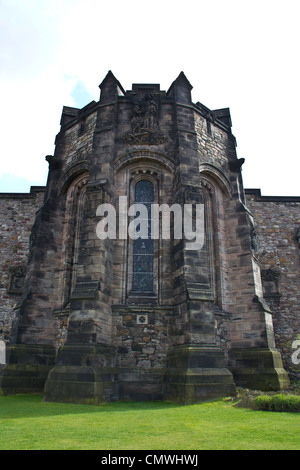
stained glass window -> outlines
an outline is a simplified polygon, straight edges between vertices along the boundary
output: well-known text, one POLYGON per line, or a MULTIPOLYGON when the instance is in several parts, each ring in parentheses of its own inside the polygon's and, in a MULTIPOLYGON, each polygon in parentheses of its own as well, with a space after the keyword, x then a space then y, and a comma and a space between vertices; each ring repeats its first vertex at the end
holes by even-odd
POLYGON ((139 180, 135 187, 135 203, 143 204, 148 210, 148 238, 138 238, 133 241, 133 272, 132 289, 134 293, 142 294, 153 293, 153 270, 154 248, 153 240, 151 237, 151 206, 154 201, 154 188, 152 183, 148 180, 139 180))

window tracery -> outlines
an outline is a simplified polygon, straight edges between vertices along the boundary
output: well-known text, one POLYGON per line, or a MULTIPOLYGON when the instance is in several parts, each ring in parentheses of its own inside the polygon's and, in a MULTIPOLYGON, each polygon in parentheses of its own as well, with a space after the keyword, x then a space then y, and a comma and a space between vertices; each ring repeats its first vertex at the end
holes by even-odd
POLYGON ((153 293, 153 273, 154 251, 154 241, 151 237, 151 206, 154 202, 154 188, 153 183, 146 179, 142 179, 135 184, 135 204, 143 204, 147 209, 147 218, 146 222, 148 229, 147 238, 141 237, 133 240, 133 262, 132 291, 140 294, 153 293))

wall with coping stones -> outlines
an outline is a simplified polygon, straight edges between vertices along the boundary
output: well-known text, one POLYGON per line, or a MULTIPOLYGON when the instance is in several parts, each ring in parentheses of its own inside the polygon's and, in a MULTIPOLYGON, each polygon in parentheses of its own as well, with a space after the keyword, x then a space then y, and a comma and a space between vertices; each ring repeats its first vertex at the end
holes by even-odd
POLYGON ((15 269, 22 266, 26 267, 29 249, 29 238, 36 213, 42 204, 45 190, 45 187, 32 187, 30 194, 15 193, 0 193, 0 260, 0 340, 8 342, 14 317, 14 308, 18 303, 20 299, 24 278, 19 277, 20 292, 11 286, 12 276, 15 269))
MULTIPOLYGON (((65 133, 65 159, 64 163, 66 167, 73 164, 79 160, 83 160, 91 154, 92 150, 94 128, 95 128, 97 114, 94 112, 89 115, 76 124, 67 129, 65 133)), ((76 111, 76 108, 73 109, 76 111)))
MULTIPOLYGON (((254 216, 256 227, 260 264, 262 272, 271 268, 278 276, 278 282, 271 292, 265 292, 264 295, 273 313, 273 318, 276 346, 281 352, 284 366, 291 376, 300 380, 300 366, 293 364, 291 357, 295 351, 292 347, 292 342, 300 338, 300 246, 297 232, 300 227, 300 197, 273 197, 261 196, 260 190, 246 190, 246 203, 248 208, 254 216)), ((267 281, 263 281, 263 286, 267 281)))
MULTIPOLYGON (((276 346, 282 353, 284 366, 293 378, 300 379, 299 366, 292 363, 291 357, 293 352, 292 345, 293 341, 300 339, 300 246, 296 235, 300 225, 300 198, 268 197, 261 196, 260 190, 246 190, 246 205, 254 217, 256 227, 260 264, 262 271, 272 269, 279 273, 278 292, 271 294, 265 293, 267 301, 273 313, 273 318, 276 346)), ((18 303, 21 297, 19 293, 10 292, 12 273, 17 266, 26 266, 29 249, 29 237, 36 213, 42 205, 45 187, 32 187, 29 194, 0 193, 0 215, 1 219, 0 232, 0 340, 9 341, 14 315, 14 308, 18 303)), ((157 344, 153 345, 147 344, 147 336, 144 330, 150 326, 137 326, 135 334, 140 345, 144 340, 145 360, 151 360, 151 346, 157 348, 157 344)), ((65 342, 66 318, 61 318, 61 327, 58 331, 57 346, 65 342)), ((224 327, 220 320, 218 335, 220 345, 224 347, 226 332, 220 330, 224 327)), ((163 325, 158 336, 165 334, 163 325)), ((118 335, 126 336, 125 332, 118 331, 118 335)), ((135 361, 134 352, 130 361, 135 361)))
POLYGON ((221 130, 220 125, 216 125, 203 117, 199 114, 195 114, 195 129, 197 133, 197 141, 199 154, 201 155, 201 162, 210 163, 218 167, 222 171, 226 171, 228 167, 228 162, 226 150, 228 138, 228 133, 221 130))

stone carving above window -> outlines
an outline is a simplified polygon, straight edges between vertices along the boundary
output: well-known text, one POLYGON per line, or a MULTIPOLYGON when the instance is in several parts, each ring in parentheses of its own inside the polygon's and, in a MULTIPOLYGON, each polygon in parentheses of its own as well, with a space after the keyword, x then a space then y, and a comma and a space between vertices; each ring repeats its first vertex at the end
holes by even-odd
POLYGON ((158 125, 158 106, 151 94, 147 94, 138 104, 134 104, 131 116, 131 132, 127 134, 123 137, 123 142, 129 144, 136 144, 154 145, 166 143, 167 139, 162 133, 161 135, 158 125))
POLYGON ((26 267, 23 265, 19 265, 19 266, 11 268, 10 269, 10 276, 8 292, 10 294, 15 294, 19 295, 23 294, 24 286, 25 285, 26 267))
POLYGON ((248 213, 248 218, 250 226, 249 239, 250 237, 250 247, 252 254, 252 255, 257 262, 259 258, 259 253, 258 238, 256 229, 253 218, 248 213))

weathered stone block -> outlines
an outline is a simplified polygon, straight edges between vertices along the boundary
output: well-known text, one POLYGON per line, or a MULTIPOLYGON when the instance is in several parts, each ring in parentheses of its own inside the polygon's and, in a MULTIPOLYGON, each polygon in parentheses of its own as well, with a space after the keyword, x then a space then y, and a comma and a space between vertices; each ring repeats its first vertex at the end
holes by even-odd
POLYGON ((252 389, 267 390, 279 390, 287 388, 290 384, 287 372, 283 369, 282 358, 278 350, 263 348, 254 348, 250 349, 244 348, 242 349, 232 349, 230 352, 230 359, 231 365, 230 369, 233 375, 236 385, 252 389))

